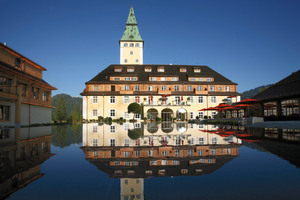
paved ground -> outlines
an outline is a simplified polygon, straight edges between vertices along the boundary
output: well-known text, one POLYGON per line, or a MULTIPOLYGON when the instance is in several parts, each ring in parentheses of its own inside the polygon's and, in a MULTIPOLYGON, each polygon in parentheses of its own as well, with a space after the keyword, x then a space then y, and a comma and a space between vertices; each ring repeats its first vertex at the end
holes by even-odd
POLYGON ((266 122, 257 123, 247 126, 250 127, 257 127, 274 128, 283 128, 296 129, 300 129, 300 121, 270 121, 266 122))

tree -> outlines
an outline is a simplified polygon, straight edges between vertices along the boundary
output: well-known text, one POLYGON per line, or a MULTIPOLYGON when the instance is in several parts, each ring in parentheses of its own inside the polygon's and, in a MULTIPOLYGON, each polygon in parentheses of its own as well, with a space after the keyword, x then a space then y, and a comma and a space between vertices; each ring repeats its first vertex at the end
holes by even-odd
MULTIPOLYGON (((129 104, 128 109, 128 113, 139 114, 143 113, 142 112, 142 109, 140 104, 134 102, 134 103, 129 104)), ((133 118, 134 120, 134 116, 133 114, 133 118)))
POLYGON ((80 109, 78 103, 76 103, 73 110, 71 115, 72 117, 72 122, 75 123, 80 122, 81 115, 80 114, 80 109))
POLYGON ((141 137, 142 135, 142 129, 140 128, 136 128, 134 129, 128 129, 128 137, 131 139, 135 140, 141 137))
POLYGON ((68 117, 67 114, 66 106, 66 102, 64 98, 65 97, 60 97, 55 113, 55 120, 61 123, 61 122, 66 121, 68 117))

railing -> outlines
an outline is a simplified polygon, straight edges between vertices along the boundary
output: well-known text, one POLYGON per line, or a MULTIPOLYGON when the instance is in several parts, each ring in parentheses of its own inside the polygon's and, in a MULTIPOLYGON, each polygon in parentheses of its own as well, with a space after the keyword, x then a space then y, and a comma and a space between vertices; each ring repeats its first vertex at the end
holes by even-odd
POLYGON ((0 85, 0 93, 3 93, 16 95, 17 93, 17 87, 15 86, 4 85, 0 85))
POLYGON ((173 102, 167 101, 146 101, 148 102, 144 102, 143 105, 146 106, 191 106, 189 102, 181 102, 171 101, 173 102))

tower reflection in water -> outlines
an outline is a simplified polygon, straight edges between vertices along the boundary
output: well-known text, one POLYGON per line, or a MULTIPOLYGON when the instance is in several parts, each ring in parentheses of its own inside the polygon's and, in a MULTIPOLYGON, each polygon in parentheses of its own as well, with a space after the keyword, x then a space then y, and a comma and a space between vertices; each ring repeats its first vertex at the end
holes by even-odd
POLYGON ((234 136, 224 136, 217 134, 218 128, 211 125, 196 125, 184 123, 163 123, 161 124, 149 123, 145 125, 142 123, 126 123, 121 125, 117 124, 108 125, 104 124, 83 124, 83 150, 88 161, 98 167, 98 169, 106 173, 112 178, 120 178, 120 183, 121 189, 120 193, 121 199, 144 199, 144 179, 152 177, 175 176, 200 176, 204 174, 209 174, 215 171, 238 156, 238 148, 242 141, 234 136))
POLYGON ((6 129, 0 129, 0 199, 4 199, 14 192, 24 187, 44 175, 41 172, 41 164, 55 154, 51 154, 51 127, 36 127, 34 128, 28 128, 6 129))

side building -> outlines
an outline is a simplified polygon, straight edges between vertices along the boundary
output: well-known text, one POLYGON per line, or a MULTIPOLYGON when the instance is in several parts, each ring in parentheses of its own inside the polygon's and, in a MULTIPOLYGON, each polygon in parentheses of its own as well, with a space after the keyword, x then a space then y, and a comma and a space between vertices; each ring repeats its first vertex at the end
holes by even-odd
POLYGON ((237 84, 218 73, 207 66, 201 65, 172 65, 150 64, 143 64, 143 52, 144 42, 141 37, 134 12, 133 7, 131 6, 123 35, 119 42, 120 46, 120 64, 112 64, 86 83, 86 87, 81 94, 83 97, 83 118, 86 120, 93 120, 98 119, 98 116, 116 118, 121 118, 129 119, 134 116, 127 114, 127 108, 130 103, 135 102, 141 104, 143 108, 142 116, 137 115, 135 118, 143 118, 154 119, 159 116, 164 121, 169 121, 175 118, 182 120, 194 119, 197 117, 202 118, 216 114, 216 112, 201 112, 200 109, 216 106, 224 101, 239 101, 240 97, 234 98, 226 98, 229 96, 237 96, 237 84))
POLYGON ((22 55, 4 44, 0 43, 0 126, 15 126, 45 123, 51 123, 51 91, 57 89, 43 80, 43 71, 47 70, 38 64, 22 55))

